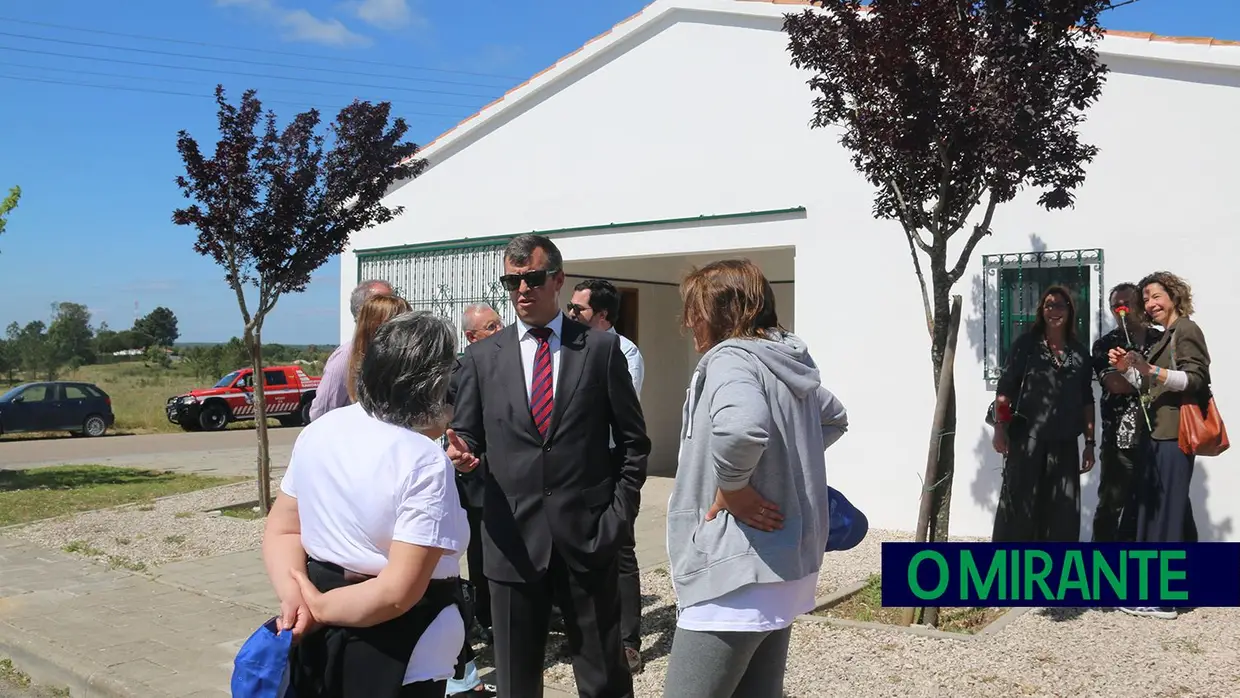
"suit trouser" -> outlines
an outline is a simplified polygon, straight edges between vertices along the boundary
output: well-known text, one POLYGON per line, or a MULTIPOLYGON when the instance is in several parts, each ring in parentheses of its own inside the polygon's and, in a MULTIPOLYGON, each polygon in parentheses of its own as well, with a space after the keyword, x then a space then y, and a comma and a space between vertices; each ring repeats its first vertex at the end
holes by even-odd
POLYGON ((482 508, 466 507, 466 511, 470 530, 470 539, 467 549, 467 564, 475 590, 474 617, 483 628, 490 628, 492 624, 491 599, 489 585, 484 574, 482 527, 482 508))
POLYGON ((554 549, 547 571, 539 581, 511 583, 490 580, 498 695, 508 698, 540 698, 543 694, 543 670, 552 601, 562 610, 579 695, 583 698, 633 698, 633 684, 621 644, 618 570, 615 558, 608 568, 583 572, 571 570, 554 549))
POLYGON ((641 646, 641 627, 642 605, 639 570, 635 550, 635 530, 635 525, 629 527, 628 538, 620 550, 617 559, 619 592, 621 612, 620 623, 622 643, 624 647, 639 650, 641 646))

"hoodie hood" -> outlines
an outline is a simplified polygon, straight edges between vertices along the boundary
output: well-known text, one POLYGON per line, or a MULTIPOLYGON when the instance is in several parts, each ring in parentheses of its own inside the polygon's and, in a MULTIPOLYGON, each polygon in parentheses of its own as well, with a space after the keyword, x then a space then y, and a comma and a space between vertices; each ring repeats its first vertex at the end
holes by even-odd
POLYGON ((782 332, 772 332, 768 338, 749 338, 725 340, 705 353, 697 365, 696 371, 703 374, 710 361, 721 352, 742 352, 762 363, 773 375, 790 389, 797 398, 804 398, 818 389, 821 384, 820 374, 810 355, 806 343, 794 334, 782 332))

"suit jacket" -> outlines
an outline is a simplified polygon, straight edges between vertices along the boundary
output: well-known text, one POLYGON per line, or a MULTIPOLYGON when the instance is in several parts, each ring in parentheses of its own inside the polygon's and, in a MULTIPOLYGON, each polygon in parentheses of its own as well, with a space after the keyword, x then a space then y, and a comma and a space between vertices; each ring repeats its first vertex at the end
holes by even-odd
MULTIPOLYGON (((484 481, 483 477, 487 464, 486 454, 481 454, 479 465, 472 471, 468 473, 463 473, 459 471, 455 473, 457 489, 463 506, 473 509, 482 509, 484 500, 484 481)), ((450 382, 447 399, 448 404, 455 406, 455 398, 459 386, 461 362, 458 357, 450 382)))
POLYGON ((1161 385, 1150 388, 1149 414, 1153 424, 1152 438, 1160 440, 1174 440, 1178 438, 1180 418, 1179 410, 1182 400, 1195 400, 1204 406, 1208 402, 1210 383, 1210 357, 1202 329, 1188 317, 1181 317, 1168 328, 1161 338, 1150 350, 1148 357, 1150 363, 1163 369, 1176 369, 1187 373, 1188 385, 1185 391, 1179 392, 1168 391, 1161 385))
POLYGON ((640 487, 644 484, 650 445, 641 408, 616 334, 595 331, 565 317, 562 324, 560 368, 556 378, 553 411, 546 439, 539 434, 529 407, 516 323, 468 348, 461 360, 452 427, 475 454, 489 457, 484 479, 483 541, 485 577, 499 582, 531 582, 540 579, 547 569, 553 548, 571 568, 581 571, 605 569, 611 565, 637 513, 640 487), (613 433, 616 444, 616 458, 609 444, 613 433))

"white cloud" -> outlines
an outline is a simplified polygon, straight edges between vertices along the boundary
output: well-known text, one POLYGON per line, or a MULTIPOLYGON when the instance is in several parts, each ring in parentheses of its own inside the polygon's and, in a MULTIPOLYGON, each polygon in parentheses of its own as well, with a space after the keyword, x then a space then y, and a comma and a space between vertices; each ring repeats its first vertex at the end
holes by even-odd
POLYGON ((372 42, 368 37, 353 32, 337 19, 319 19, 304 9, 296 9, 281 12, 278 22, 285 31, 284 38, 294 41, 301 41, 336 46, 368 46, 372 42))
POLYGON ((422 26, 426 24, 426 19, 415 13, 410 6, 408 0, 361 0, 350 4, 357 17, 374 26, 385 29, 392 29, 401 28, 411 25, 422 26))
POLYGON ((275 0, 215 0, 216 5, 222 7, 240 7, 245 8, 259 17, 278 26, 281 30, 282 38, 287 41, 314 43, 331 46, 369 46, 372 42, 370 38, 351 30, 336 18, 320 18, 303 8, 288 8, 280 6, 275 0))

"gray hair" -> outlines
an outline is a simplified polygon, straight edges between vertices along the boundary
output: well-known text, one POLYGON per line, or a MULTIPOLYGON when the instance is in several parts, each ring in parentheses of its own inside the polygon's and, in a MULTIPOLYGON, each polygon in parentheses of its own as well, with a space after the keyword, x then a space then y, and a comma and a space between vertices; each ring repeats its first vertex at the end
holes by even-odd
POLYGON ((350 310, 355 321, 361 308, 370 297, 382 294, 391 294, 393 291, 391 284, 387 281, 375 279, 360 282, 351 293, 350 298, 350 310))
POLYGON ((381 325, 364 357, 357 380, 357 401, 371 417, 397 426, 418 429, 439 425, 447 415, 446 399, 451 375, 457 356, 457 331, 450 321, 423 309, 400 314, 381 325))
POLYGON ((477 330, 476 324, 479 316, 488 311, 493 313, 499 318, 499 312, 489 303, 474 303, 465 307, 462 313, 462 326, 464 330, 477 330))
POLYGON ((553 242, 548 237, 532 234, 524 234, 513 238, 506 246, 504 252, 504 259, 518 265, 524 265, 528 262, 536 249, 542 248, 548 257, 548 271, 559 271, 563 269, 563 261, 561 253, 553 242))

